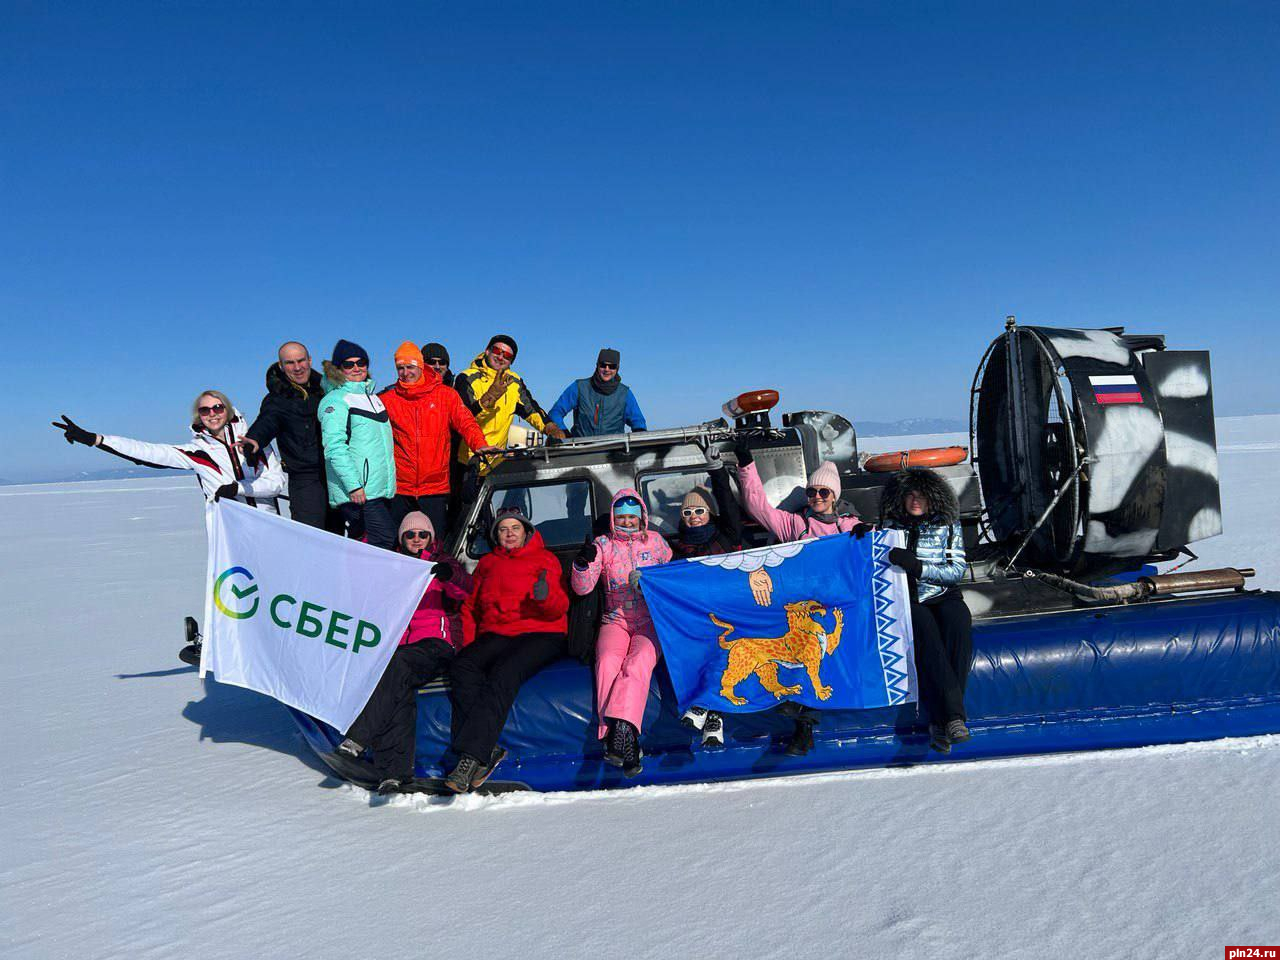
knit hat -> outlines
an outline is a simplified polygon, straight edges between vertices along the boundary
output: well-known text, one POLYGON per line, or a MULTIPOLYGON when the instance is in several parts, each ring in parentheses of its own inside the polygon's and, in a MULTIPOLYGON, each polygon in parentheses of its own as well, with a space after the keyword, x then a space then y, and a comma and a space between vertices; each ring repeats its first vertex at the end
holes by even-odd
POLYGON ((343 361, 358 358, 364 361, 367 366, 370 357, 364 348, 353 342, 343 339, 339 339, 333 348, 332 363, 340 366, 343 361))
POLYGON ((419 511, 410 511, 401 522, 398 531, 398 540, 402 540, 407 530, 426 530, 432 534, 433 542, 435 534, 434 527, 430 519, 426 514, 419 511))
POLYGON ((604 348, 599 351, 597 361, 597 365, 604 363, 612 364, 615 368, 620 366, 620 352, 612 348, 604 348))
POLYGON ((394 356, 394 360, 396 364, 408 363, 413 363, 417 365, 420 370, 424 369, 425 365, 422 353, 416 345, 410 341, 405 340, 396 350, 394 356))
POLYGON ((424 360, 438 359, 443 361, 447 368, 450 364, 450 357, 448 351, 442 344, 435 342, 430 342, 422 346, 421 351, 424 360))
POLYGON ((715 498, 709 489, 700 485, 696 485, 686 494, 681 503, 681 510, 702 507, 707 509, 711 516, 716 516, 717 512, 715 498))
POLYGON ((808 482, 808 487, 824 487, 833 491, 834 496, 838 498, 841 493, 841 487, 839 475, 837 468, 831 461, 823 461, 809 477, 808 482))
POLYGON ((517 519, 522 523, 526 530, 527 535, 531 537, 535 532, 534 526, 521 509, 515 506, 504 506, 497 510, 493 523, 490 529, 490 539, 495 545, 498 541, 497 528, 499 523, 507 519, 517 519))
POLYGON ((496 343, 501 343, 507 346, 512 352, 512 359, 514 362, 515 356, 518 352, 518 347, 515 340, 510 336, 503 334, 492 336, 486 347, 486 351, 496 343))

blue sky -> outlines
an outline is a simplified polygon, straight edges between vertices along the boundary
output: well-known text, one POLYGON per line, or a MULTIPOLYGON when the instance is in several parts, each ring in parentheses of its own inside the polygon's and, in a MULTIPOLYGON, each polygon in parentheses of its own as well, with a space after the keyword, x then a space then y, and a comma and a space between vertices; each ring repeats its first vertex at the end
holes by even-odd
POLYGON ((0 309, 11 366, 1 476, 13 479, 117 465, 99 452, 68 448, 46 424, 64 411, 90 429, 157 440, 180 439, 194 392, 215 385, 256 413, 264 371, 281 339, 300 338, 322 357, 340 335, 365 344, 384 383, 401 339, 445 341, 459 369, 499 330, 520 340, 518 367, 547 407, 571 378, 588 374, 599 345, 621 348, 624 373, 656 426, 701 421, 741 389, 777 386, 785 408, 833 408, 854 420, 965 416, 971 372, 1008 312, 1027 322, 1165 332, 1173 345, 1212 349, 1219 415, 1280 411, 1277 169, 1280 164, 1280 8, 1273 3, 942 4, 559 3, 276 4, 6 4, 0 36, 0 309))

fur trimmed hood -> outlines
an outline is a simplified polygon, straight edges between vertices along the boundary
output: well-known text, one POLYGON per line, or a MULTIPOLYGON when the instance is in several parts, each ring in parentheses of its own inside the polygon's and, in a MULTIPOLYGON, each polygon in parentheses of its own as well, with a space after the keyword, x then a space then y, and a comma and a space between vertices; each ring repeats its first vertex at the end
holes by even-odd
POLYGON ((285 376, 278 363, 272 363, 267 369, 265 376, 265 383, 268 394, 294 399, 303 400, 307 399, 308 395, 323 396, 322 379, 320 373, 314 369, 310 373, 309 379, 305 387, 294 383, 285 376))
POLYGON ((894 474, 883 489, 880 505, 881 522, 896 526, 907 527, 919 522, 934 524, 953 524, 959 521, 958 501, 950 485, 936 472, 927 468, 913 467, 894 474), (929 513, 924 518, 915 518, 909 515, 905 508, 905 497, 912 492, 922 495, 930 505, 929 513))

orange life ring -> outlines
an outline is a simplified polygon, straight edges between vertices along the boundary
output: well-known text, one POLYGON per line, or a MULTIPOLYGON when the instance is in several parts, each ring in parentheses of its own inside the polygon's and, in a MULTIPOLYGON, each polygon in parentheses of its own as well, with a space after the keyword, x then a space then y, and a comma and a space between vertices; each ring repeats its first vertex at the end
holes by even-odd
POLYGON ((909 467, 935 467, 955 465, 964 461, 968 455, 968 449, 961 446, 949 446, 951 447, 923 448, 879 454, 868 458, 863 465, 864 470, 871 472, 890 472, 905 469, 909 467))

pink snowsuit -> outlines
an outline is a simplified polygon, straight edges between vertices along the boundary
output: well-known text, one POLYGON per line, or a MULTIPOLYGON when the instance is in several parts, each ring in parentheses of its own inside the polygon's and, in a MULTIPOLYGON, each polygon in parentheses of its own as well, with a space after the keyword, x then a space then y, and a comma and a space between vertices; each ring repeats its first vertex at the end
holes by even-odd
POLYGON ((839 516, 833 524, 802 513, 794 513, 776 508, 769 503, 759 476, 757 468, 754 462, 739 468, 738 477, 745 508, 753 518, 767 528, 780 543, 820 537, 840 532, 850 532, 860 521, 857 516, 839 516))
POLYGON ((629 496, 641 499, 635 490, 624 488, 615 493, 610 512, 611 534, 595 538, 597 556, 585 569, 572 565, 571 588, 579 595, 590 594, 603 574, 606 588, 605 609, 598 638, 595 670, 597 706, 599 716, 598 737, 606 737, 608 719, 626 720, 640 730, 648 697, 652 673, 660 657, 653 624, 641 591, 629 583, 632 572, 642 567, 667 563, 673 558, 671 548, 662 536, 648 530, 648 515, 642 499, 640 529, 634 533, 620 530, 613 523, 613 508, 621 498, 629 496))

